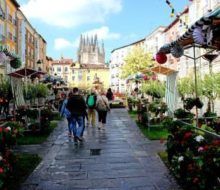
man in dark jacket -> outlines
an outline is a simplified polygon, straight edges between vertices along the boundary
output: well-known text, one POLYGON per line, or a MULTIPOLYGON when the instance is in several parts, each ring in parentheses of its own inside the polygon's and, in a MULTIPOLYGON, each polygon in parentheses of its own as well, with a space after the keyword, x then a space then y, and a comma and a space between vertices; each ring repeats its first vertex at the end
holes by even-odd
POLYGON ((87 106, 86 105, 84 98, 80 95, 79 94, 79 89, 75 87, 74 89, 73 87, 73 96, 69 99, 66 108, 70 111, 71 115, 71 123, 73 131, 75 143, 77 140, 82 141, 82 138, 80 137, 82 133, 83 128, 84 126, 83 117, 86 111, 87 106), (78 128, 77 126, 78 123, 78 128))

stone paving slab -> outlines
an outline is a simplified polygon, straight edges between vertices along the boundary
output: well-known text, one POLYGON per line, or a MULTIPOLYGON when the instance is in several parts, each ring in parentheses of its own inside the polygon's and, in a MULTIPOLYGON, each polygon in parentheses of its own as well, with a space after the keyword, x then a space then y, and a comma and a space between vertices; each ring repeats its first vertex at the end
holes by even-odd
POLYGON ((108 116, 107 123, 105 129, 99 130, 93 127, 87 127, 84 134, 85 142, 74 145, 73 139, 67 138, 67 124, 65 120, 60 122, 58 126, 46 142, 41 145, 23 146, 18 147, 18 151, 37 153, 44 158, 42 161, 21 187, 21 190, 97 190, 173 190, 178 190, 180 189, 157 154, 157 152, 164 150, 164 146, 157 141, 151 141, 144 137, 139 130, 134 121, 130 119, 126 109, 113 109, 108 116), (98 149, 99 155, 93 155, 90 149, 98 149))

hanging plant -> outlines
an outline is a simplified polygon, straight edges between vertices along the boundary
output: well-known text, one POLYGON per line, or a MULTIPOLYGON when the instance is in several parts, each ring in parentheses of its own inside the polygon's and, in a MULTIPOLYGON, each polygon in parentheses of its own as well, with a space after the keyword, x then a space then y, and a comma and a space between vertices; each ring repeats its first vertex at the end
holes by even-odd
POLYGON ((22 64, 20 58, 14 58, 14 59, 10 61, 10 64, 12 68, 16 69, 22 66, 20 65, 22 64))
POLYGON ((186 98, 184 101, 184 108, 189 111, 195 106, 195 99, 193 98, 186 98))
POLYGON ((198 98, 196 98, 194 102, 196 107, 200 109, 203 107, 203 102, 198 98))

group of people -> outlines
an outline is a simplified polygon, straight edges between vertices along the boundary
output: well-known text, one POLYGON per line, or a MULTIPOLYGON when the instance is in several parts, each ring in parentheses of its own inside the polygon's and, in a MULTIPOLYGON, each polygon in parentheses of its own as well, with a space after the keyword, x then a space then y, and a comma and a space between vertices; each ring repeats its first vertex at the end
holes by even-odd
POLYGON ((107 114, 110 110, 109 101, 113 99, 113 94, 109 88, 107 94, 102 90, 99 92, 94 91, 96 90, 91 90, 90 94, 85 98, 84 96, 79 93, 79 90, 76 86, 68 95, 64 95, 62 105, 60 110, 61 116, 65 116, 68 122, 68 127, 69 137, 73 137, 75 142, 82 141, 83 141, 83 136, 84 130, 86 125, 95 127, 96 125, 96 111, 98 114, 98 122, 99 120, 98 129, 106 128, 105 127, 107 114))

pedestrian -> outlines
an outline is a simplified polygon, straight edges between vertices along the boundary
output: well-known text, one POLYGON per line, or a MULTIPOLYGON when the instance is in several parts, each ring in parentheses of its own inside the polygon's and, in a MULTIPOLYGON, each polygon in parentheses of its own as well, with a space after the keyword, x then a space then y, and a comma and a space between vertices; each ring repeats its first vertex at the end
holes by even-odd
POLYGON ((84 99, 79 93, 79 89, 76 87, 73 88, 73 93, 72 97, 70 97, 67 103, 67 109, 70 111, 71 115, 71 121, 70 121, 73 128, 74 141, 76 142, 78 141, 82 141, 81 135, 82 133, 84 124, 83 123, 83 117, 85 113, 86 109, 86 103, 84 99), (78 123, 78 127, 77 125, 78 123))
POLYGON ((69 98, 71 98, 72 94, 71 91, 68 95, 68 98, 65 93, 65 95, 63 95, 63 99, 64 98, 60 111, 60 113, 61 117, 65 117, 67 119, 68 125, 68 133, 69 131, 68 136, 70 137, 74 137, 73 130, 71 124, 71 114, 69 110, 68 110, 66 106, 69 98))
POLYGON ((102 90, 98 96, 97 95, 96 108, 98 113, 98 117, 99 123, 98 129, 104 128, 106 123, 107 112, 110 111, 109 103, 107 97, 106 97, 104 92, 102 90))
POLYGON ((96 102, 97 98, 96 94, 94 90, 91 90, 91 92, 87 97, 86 102, 88 109, 88 127, 91 124, 92 127, 95 127, 96 121, 96 109, 95 111, 96 106, 96 102))
POLYGON ((107 91, 106 96, 108 99, 108 101, 112 101, 114 98, 113 92, 112 92, 110 87, 107 91))
MULTIPOLYGON (((88 114, 86 108, 85 111, 83 115, 83 129, 81 135, 82 138, 84 133, 84 132, 86 124, 85 120, 87 120, 88 123, 88 114)), ((85 101, 86 101, 86 98, 84 93, 80 94, 82 95, 85 101)))

